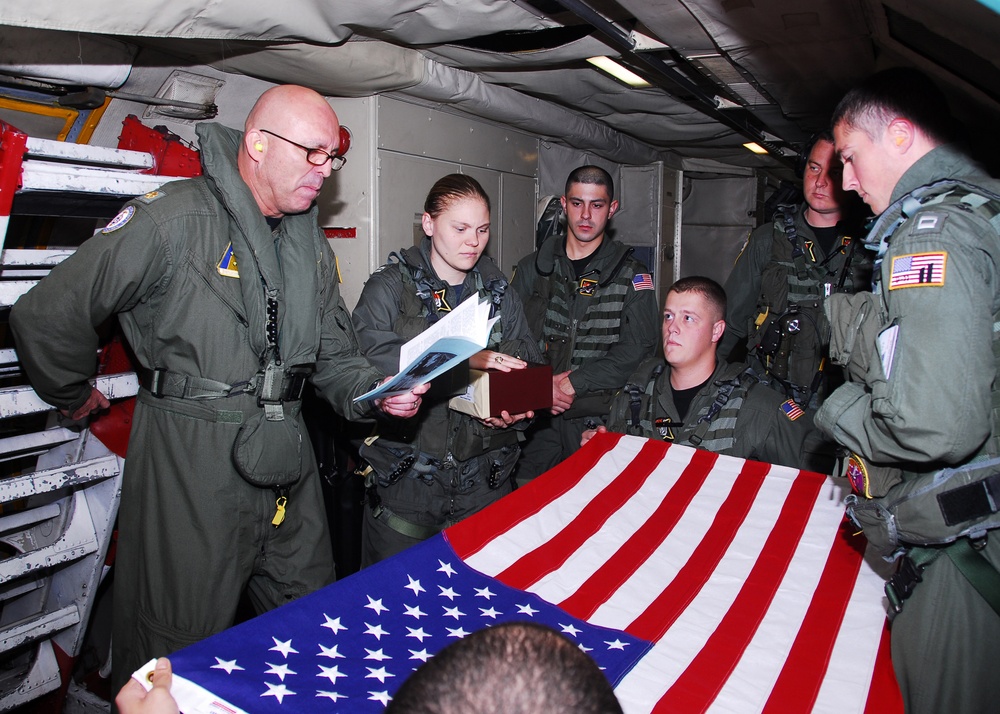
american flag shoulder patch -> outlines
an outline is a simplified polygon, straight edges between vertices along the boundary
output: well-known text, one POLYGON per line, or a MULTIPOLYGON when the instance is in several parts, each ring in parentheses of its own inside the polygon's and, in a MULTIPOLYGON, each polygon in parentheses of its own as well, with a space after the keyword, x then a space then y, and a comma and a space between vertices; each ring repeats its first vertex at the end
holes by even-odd
POLYGON ((901 255, 893 258, 889 283, 889 290, 914 287, 944 287, 947 260, 948 256, 947 251, 936 251, 901 255))
POLYGON ((795 401, 789 399, 781 404, 780 407, 781 411, 787 416, 789 420, 793 421, 802 416, 804 412, 795 401))
POLYGON ((633 286, 635 290, 652 290, 654 287, 650 273, 637 273, 632 280, 633 286))

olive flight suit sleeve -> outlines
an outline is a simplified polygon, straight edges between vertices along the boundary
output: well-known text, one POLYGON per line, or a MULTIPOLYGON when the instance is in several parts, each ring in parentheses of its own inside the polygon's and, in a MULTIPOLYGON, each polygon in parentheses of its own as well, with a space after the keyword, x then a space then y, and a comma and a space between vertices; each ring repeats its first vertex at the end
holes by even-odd
POLYGON ((739 413, 736 438, 740 452, 755 460, 800 469, 817 470, 805 448, 809 436, 815 432, 811 416, 796 405, 787 402, 777 393, 761 384, 755 384, 751 389, 739 413))
POLYGON ((532 363, 541 363, 544 358, 535 339, 530 332, 520 297, 516 291, 508 289, 504 294, 501 306, 504 327, 503 338, 500 351, 515 356, 532 363))
POLYGON ((629 415, 629 396, 623 389, 615 394, 611 404, 606 426, 609 432, 626 433, 629 415))
POLYGON ((644 360, 654 355, 660 339, 660 315, 654 290, 636 290, 633 286, 627 293, 622 310, 619 339, 603 356, 588 361, 570 374, 570 380, 579 397, 591 392, 620 389, 624 386, 628 378, 644 360))
POLYGON ((720 361, 725 361, 739 343, 748 337, 748 326, 754 317, 760 294, 762 273, 770 257, 773 228, 773 224, 769 223, 759 227, 752 232, 733 266, 724 286, 727 298, 726 329, 718 347, 717 356, 720 361))
POLYGON ((993 309, 990 298, 996 293, 1000 252, 995 233, 979 216, 949 207, 924 207, 896 232, 882 266, 882 283, 887 325, 866 348, 871 352, 866 382, 850 382, 833 391, 816 416, 818 428, 841 444, 874 462, 917 462, 960 463, 976 452, 991 433, 991 386, 996 376, 992 351, 993 309), (934 267, 928 283, 892 285, 892 273, 903 274, 909 256, 919 255, 934 267))
POLYGON ((544 322, 546 305, 540 296, 534 295, 536 274, 535 266, 536 254, 531 253, 520 260, 514 270, 510 285, 510 290, 516 293, 522 306, 526 325, 530 334, 535 341, 538 353, 544 358, 544 322))
POLYGON ((129 203, 110 226, 126 217, 119 228, 98 232, 17 301, 10 313, 10 325, 14 335, 19 359, 34 389, 46 402, 71 413, 84 404, 92 389, 87 380, 95 374, 99 338, 98 327, 114 314, 129 310, 168 284, 178 257, 172 255, 155 222, 139 203, 129 203))
POLYGON ((526 301, 530 295, 533 288, 531 277, 534 270, 533 266, 535 253, 531 253, 520 260, 517 264, 511 277, 510 286, 516 291, 522 302, 526 301))
POLYGON ((380 370, 362 353, 352 320, 341 295, 335 271, 331 267, 335 265, 333 254, 330 250, 326 255, 326 265, 330 266, 323 288, 323 309, 321 326, 320 349, 312 382, 322 395, 336 410, 347 418, 366 415, 373 405, 367 401, 354 403, 353 399, 371 388, 374 382, 379 381, 387 374, 394 374, 396 370, 388 371, 380 370))
POLYGON ((371 276, 365 284, 358 302, 353 313, 353 321, 357 332, 360 348, 372 363, 388 374, 396 374, 399 370, 399 362, 400 350, 405 341, 392 329, 400 315, 403 284, 396 271, 392 266, 383 266, 371 276))

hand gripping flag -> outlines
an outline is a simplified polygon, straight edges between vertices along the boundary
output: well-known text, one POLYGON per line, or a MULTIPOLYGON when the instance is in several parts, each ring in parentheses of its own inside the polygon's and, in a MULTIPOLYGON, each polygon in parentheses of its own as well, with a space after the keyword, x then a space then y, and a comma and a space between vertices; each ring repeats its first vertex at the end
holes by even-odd
POLYGON ((578 643, 605 670, 626 712, 875 712, 892 714, 903 710, 888 659, 882 600, 883 576, 863 556, 863 539, 843 528, 845 481, 656 441, 608 433, 599 435, 559 466, 485 510, 408 551, 303 598, 171 655, 175 674, 173 690, 183 712, 380 712, 409 673, 447 644, 478 629, 513 619, 549 624, 578 643))

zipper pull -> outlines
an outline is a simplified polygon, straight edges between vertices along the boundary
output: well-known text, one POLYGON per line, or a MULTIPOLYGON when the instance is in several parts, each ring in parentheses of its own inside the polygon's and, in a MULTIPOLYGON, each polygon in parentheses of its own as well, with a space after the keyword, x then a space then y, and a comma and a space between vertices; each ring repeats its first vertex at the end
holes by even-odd
POLYGON ((281 525, 285 518, 286 512, 287 497, 281 494, 276 501, 276 512, 270 523, 276 528, 281 525))

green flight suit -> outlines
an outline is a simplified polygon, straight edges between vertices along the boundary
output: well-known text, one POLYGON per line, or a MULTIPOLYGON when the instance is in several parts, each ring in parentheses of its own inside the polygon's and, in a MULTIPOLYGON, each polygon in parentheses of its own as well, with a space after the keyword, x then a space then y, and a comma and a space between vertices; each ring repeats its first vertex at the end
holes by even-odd
POLYGON ((682 418, 674 404, 670 381, 670 366, 658 357, 645 361, 629 379, 626 387, 614 398, 607 426, 610 431, 661 439, 728 455, 797 468, 809 468, 803 445, 812 428, 809 418, 797 405, 787 403, 780 395, 762 385, 751 375, 747 375, 745 365, 719 362, 709 381, 692 400, 687 414, 682 418), (684 425, 672 428, 664 425, 666 421, 684 425))
POLYGON ((562 239, 548 239, 537 252, 521 259, 511 282, 524 304, 529 324, 555 374, 572 369, 569 379, 576 393, 572 408, 557 416, 541 414, 529 431, 529 439, 518 467, 518 481, 530 480, 553 467, 578 449, 583 431, 592 423, 602 423, 608 412, 612 398, 643 360, 653 355, 659 342, 660 314, 652 284, 641 280, 647 269, 641 262, 630 257, 631 248, 606 235, 587 266, 587 275, 577 280, 562 239))
MULTIPOLYGON (((833 392, 819 410, 815 422, 824 432, 871 463, 899 467, 903 481, 890 487, 882 503, 892 503, 895 494, 912 480, 995 453, 997 419, 992 414, 991 392, 996 389, 995 331, 1000 313, 1000 238, 989 222, 967 205, 931 201, 903 213, 904 199, 917 188, 945 179, 959 179, 998 192, 997 184, 952 147, 941 146, 924 155, 900 178, 892 193, 892 204, 881 215, 867 242, 877 247, 898 218, 901 222, 888 240, 880 271, 874 329, 862 331, 867 341, 854 347, 863 366, 856 377, 833 392)), ((963 576, 946 554, 932 561, 892 624, 892 657, 908 712, 995 712, 1000 704, 1000 680, 995 671, 1000 658, 1000 617, 963 576)), ((851 319, 846 295, 829 299, 827 311, 835 326, 851 319)), ((992 530, 981 553, 995 568, 1000 565, 1000 534, 992 530)), ((929 498, 927 508, 939 508, 936 501, 929 498)))
POLYGON ((141 388, 133 420, 119 511, 119 537, 114 581, 113 686, 116 691, 141 664, 230 627, 244 588, 259 612, 277 606, 332 582, 336 576, 317 469, 295 398, 278 405, 291 451, 278 452, 301 477, 289 490, 286 517, 279 528, 270 524, 276 512, 276 491, 252 485, 238 472, 232 457, 237 436, 246 437, 260 456, 281 447, 241 429, 264 414, 254 391, 247 388, 273 352, 267 337, 268 307, 276 308, 277 347, 285 365, 314 369, 310 381, 346 417, 360 416, 365 408, 351 401, 382 376, 359 352, 349 315, 339 293, 333 254, 317 226, 315 210, 284 217, 272 232, 236 166, 241 133, 216 124, 198 126, 204 177, 175 182, 128 203, 119 216, 17 302, 10 314, 19 354, 35 389, 49 403, 72 412, 88 398, 98 343, 97 327, 116 314, 142 369, 163 369, 187 391, 156 396, 141 388), (213 387, 234 386, 232 396, 222 397, 213 387), (237 264, 225 258, 231 245, 237 264))
MULTIPOLYGON (((475 418, 448 408, 449 399, 468 385, 468 371, 461 365, 436 378, 423 398, 419 414, 408 421, 380 419, 375 431, 379 438, 359 449, 373 470, 369 475, 362 535, 362 566, 370 565, 401 551, 489 505, 512 491, 511 473, 520 454, 521 431, 528 425, 524 421, 505 429, 492 429, 475 418)), ((401 346, 466 299, 480 296, 494 300, 494 314, 500 315, 487 348, 537 363, 542 358, 527 326, 520 300, 489 256, 483 255, 465 278, 458 297, 455 286, 446 285, 435 274, 429 259, 430 239, 425 239, 420 246, 404 250, 398 260, 383 265, 367 280, 353 315, 359 343, 371 362, 387 371, 398 372, 401 346), (417 296, 418 291, 427 294, 426 302, 417 296)))

